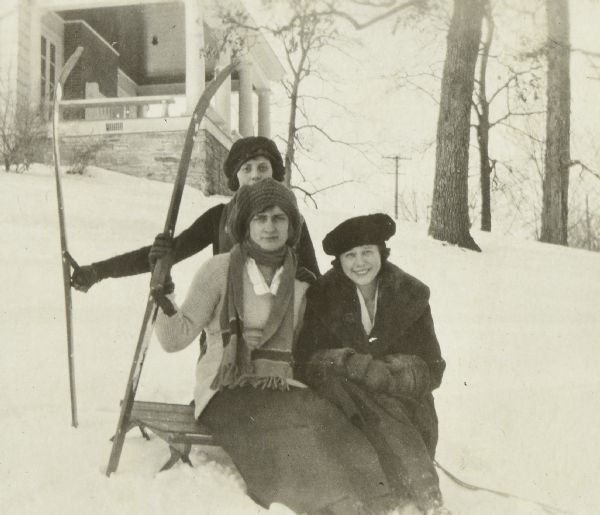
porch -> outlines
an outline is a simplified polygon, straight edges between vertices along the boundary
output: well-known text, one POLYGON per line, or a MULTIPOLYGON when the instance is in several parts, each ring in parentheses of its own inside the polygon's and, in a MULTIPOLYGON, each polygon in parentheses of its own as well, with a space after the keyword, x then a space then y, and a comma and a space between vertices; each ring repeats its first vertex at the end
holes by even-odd
MULTIPOLYGON (((180 146, 189 123, 191 113, 206 84, 230 61, 230 54, 222 44, 224 37, 217 0, 178 0, 167 2, 151 0, 35 0, 31 4, 31 41, 41 41, 41 46, 31 46, 31 61, 42 64, 32 68, 31 95, 45 100, 51 97, 61 65, 79 45, 84 47, 84 53, 66 83, 61 104, 61 140, 66 149, 65 159, 88 139, 103 142, 94 164, 119 171, 170 181, 179 157, 180 146)), ((189 180, 206 193, 228 193, 219 179, 221 163, 235 138, 257 134, 270 137, 270 83, 283 77, 283 68, 266 42, 260 38, 244 61, 215 95, 198 134, 198 155, 191 165, 189 180), (196 164, 217 177, 193 179, 196 164), (204 167, 213 162, 212 171, 204 167)))

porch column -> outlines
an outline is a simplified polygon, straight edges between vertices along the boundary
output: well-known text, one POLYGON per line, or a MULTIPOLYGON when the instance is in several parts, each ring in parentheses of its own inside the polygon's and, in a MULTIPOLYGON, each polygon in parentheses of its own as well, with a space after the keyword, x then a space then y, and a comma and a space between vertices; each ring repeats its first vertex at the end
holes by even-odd
MULTIPOLYGON (((215 95, 215 106, 218 113, 223 119, 225 126, 225 130, 229 136, 231 132, 231 76, 230 74, 217 91, 215 95)), ((215 76, 230 63, 230 53, 229 48, 219 53, 218 64, 215 70, 215 76)))
POLYGON ((258 90, 258 135, 270 138, 271 136, 270 111, 270 90, 266 88, 262 88, 258 90))
POLYGON ((203 19, 201 5, 201 0, 185 0, 185 7, 186 80, 185 85, 187 108, 187 114, 191 114, 205 86, 204 34, 203 19))
POLYGON ((253 125, 254 127, 252 112, 252 77, 251 62, 243 62, 238 66, 239 82, 239 132, 244 137, 253 136, 253 125))
MULTIPOLYGON (((31 0, 30 5, 30 21, 31 19, 30 34, 29 65, 29 81, 30 89, 29 93, 30 97, 29 99, 31 103, 35 104, 40 101, 40 72, 41 54, 40 50, 41 46, 41 10, 39 6, 38 0, 31 0)), ((58 74, 62 65, 62 56, 57 56, 56 79, 58 83, 58 74)))

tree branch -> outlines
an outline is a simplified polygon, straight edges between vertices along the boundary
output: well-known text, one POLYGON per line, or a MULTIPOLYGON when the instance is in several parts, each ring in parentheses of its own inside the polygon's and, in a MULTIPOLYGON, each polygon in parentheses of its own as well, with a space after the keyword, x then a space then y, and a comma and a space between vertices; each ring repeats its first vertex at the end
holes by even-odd
POLYGON ((578 48, 574 47, 571 47, 571 51, 574 52, 580 53, 584 55, 596 58, 600 58, 600 52, 597 52, 578 48))
POLYGON ((341 140, 336 139, 330 136, 325 130, 318 126, 314 124, 305 124, 307 125, 298 126, 296 129, 297 132, 304 129, 311 129, 315 130, 325 136, 330 142, 342 144, 346 146, 354 148, 359 145, 363 145, 366 143, 356 142, 348 142, 341 140))
POLYGON ((600 180, 600 173, 592 169, 579 160, 572 160, 569 165, 569 167, 577 166, 581 166, 582 171, 586 171, 595 177, 600 180))
POLYGON ((380 14, 369 20, 364 22, 359 21, 347 13, 336 9, 333 6, 328 10, 317 13, 317 15, 326 16, 335 16, 343 19, 350 23, 355 29, 360 30, 370 26, 401 11, 411 7, 421 7, 425 6, 426 2, 425 0, 410 0, 402 4, 398 5, 391 9, 385 12, 380 14))
POLYGON ((520 112, 513 112, 509 111, 504 115, 493 122, 490 122, 489 128, 491 128, 501 123, 507 119, 513 116, 527 116, 540 114, 544 114, 546 113, 545 109, 540 111, 520 112))
POLYGON ((348 179, 337 183, 329 185, 325 187, 318 189, 313 192, 313 195, 315 195, 322 192, 339 186, 348 183, 354 182, 354 180, 348 179))
POLYGON ((313 197, 313 194, 304 189, 300 187, 295 185, 291 185, 290 187, 291 189, 295 189, 301 191, 305 196, 305 200, 304 198, 305 202, 307 197, 308 198, 313 202, 314 206, 314 207, 318 209, 318 206, 316 202, 313 197))

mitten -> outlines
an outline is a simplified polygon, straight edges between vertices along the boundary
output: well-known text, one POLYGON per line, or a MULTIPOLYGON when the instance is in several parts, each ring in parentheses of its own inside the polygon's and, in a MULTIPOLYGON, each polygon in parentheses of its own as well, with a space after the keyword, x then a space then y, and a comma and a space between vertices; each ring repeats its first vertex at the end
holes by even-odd
POLYGON ((349 379, 362 383, 364 382, 365 375, 370 362, 373 360, 372 356, 368 354, 363 354, 357 353, 349 356, 346 361, 345 366, 346 369, 345 374, 349 379))
POLYGON ((174 244, 174 238, 167 233, 159 233, 155 238, 154 242, 149 251, 148 258, 151 271, 154 267, 154 266, 158 260, 173 252, 174 244))
POLYGON ((384 359, 388 368, 392 372, 394 379, 393 385, 390 390, 391 394, 409 395, 417 398, 421 396, 430 389, 430 375, 429 368, 423 359, 415 355, 397 354, 385 356, 384 359))
POLYGON ((305 282, 309 284, 313 284, 317 279, 316 275, 305 267, 298 267, 296 273, 296 279, 300 281, 305 282))
POLYGON ((174 282, 172 280, 170 273, 168 273, 162 286, 153 288, 151 290, 151 295, 156 303, 167 316, 171 317, 177 312, 171 300, 166 295, 173 293, 175 288, 174 282))
POLYGON ((83 292, 87 292, 91 286, 92 286, 100 280, 101 280, 97 271, 93 265, 87 265, 79 267, 73 271, 71 278, 71 285, 77 290, 83 292))
POLYGON ((365 374, 363 383, 370 391, 377 392, 387 392, 392 384, 393 380, 392 372, 388 368, 384 362, 376 359, 373 359, 368 365, 365 374))

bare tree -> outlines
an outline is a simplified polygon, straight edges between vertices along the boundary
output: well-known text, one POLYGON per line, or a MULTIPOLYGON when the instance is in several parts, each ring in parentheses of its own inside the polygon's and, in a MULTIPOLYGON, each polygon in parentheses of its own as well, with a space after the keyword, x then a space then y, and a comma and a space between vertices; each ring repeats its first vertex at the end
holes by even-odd
MULTIPOLYGON (((337 35, 337 31, 331 15, 319 15, 314 11, 310 0, 302 0, 298 2, 290 2, 294 13, 288 25, 274 32, 279 37, 283 45, 286 60, 291 73, 291 77, 282 81, 290 102, 290 106, 287 130, 285 161, 286 183, 290 186, 292 173, 292 167, 296 164, 295 157, 296 148, 300 143, 297 135, 302 128, 311 128, 308 124, 304 127, 298 127, 298 117, 301 82, 310 75, 317 73, 314 66, 314 56, 325 47, 332 44, 337 35)), ((314 129, 324 131, 312 125, 314 129)), ((326 137, 331 138, 325 133, 326 137)))
POLYGON ((568 245, 568 201, 570 154, 570 49, 568 0, 546 0, 546 10, 548 29, 546 50, 548 63, 547 78, 547 111, 546 134, 545 173, 543 184, 543 199, 540 240, 544 242, 568 245))
MULTIPOLYGON (((329 133, 327 129, 315 122, 314 107, 326 102, 330 105, 338 105, 344 112, 348 110, 330 98, 307 95, 304 91, 305 81, 314 76, 326 81, 319 60, 320 55, 326 48, 341 52, 341 43, 345 38, 340 30, 341 24, 349 24, 358 31, 395 16, 412 7, 422 7, 426 0, 408 0, 403 2, 392 0, 347 0, 343 2, 336 0, 290 0, 276 4, 288 10, 282 21, 254 24, 245 13, 239 11, 221 13, 230 33, 241 30, 251 32, 261 30, 271 35, 282 44, 284 61, 290 74, 282 82, 290 103, 287 126, 285 159, 286 183, 290 185, 294 170, 302 175, 296 159, 298 151, 309 152, 304 134, 323 138, 328 142, 346 146, 369 160, 365 150, 372 146, 366 142, 346 141, 329 133), (358 7, 361 15, 355 18, 353 9, 358 7)), ((347 182, 343 181, 310 192, 294 185, 314 202, 313 195, 347 182)), ((274 0, 266 0, 265 5, 275 6, 274 0)))
POLYGON ((34 157, 36 149, 40 143, 46 131, 45 121, 40 107, 30 105, 27 99, 3 90, 0 94, 0 155, 6 172, 10 171, 13 166, 18 173, 28 169, 34 157))
MULTIPOLYGON (((289 0, 276 6, 286 12, 277 20, 267 20, 260 24, 256 24, 251 20, 246 12, 240 11, 221 13, 230 38, 238 41, 242 46, 251 47, 253 43, 252 35, 259 31, 269 34, 281 44, 285 64, 289 74, 282 81, 289 103, 287 130, 286 136, 282 138, 285 144, 285 183, 290 186, 294 170, 300 171, 296 161, 296 155, 299 149, 306 149, 306 145, 301 136, 302 132, 316 134, 333 143, 343 144, 360 151, 360 144, 349 143, 333 136, 324 128, 315 123, 307 104, 316 105, 322 102, 327 102, 331 105, 338 104, 331 98, 306 95, 301 91, 307 79, 313 77, 323 79, 319 58, 322 51, 326 48, 337 49, 337 45, 341 37, 335 22, 335 15, 329 12, 329 4, 321 1, 307 0, 289 0), (231 34, 237 32, 238 36, 232 38, 231 34)), ((299 188, 307 196, 313 195, 319 191, 311 192, 299 188)), ((275 6, 274 1, 267 1, 264 5, 275 6)))
POLYGON ((455 0, 453 14, 448 32, 446 56, 441 87, 441 94, 437 133, 435 176, 429 234, 435 238, 473 250, 481 251, 470 234, 470 228, 468 198, 468 176, 471 104, 474 85, 474 75, 482 29, 483 7, 480 0, 455 0))
POLYGON ((496 56, 491 55, 491 49, 495 34, 495 22, 490 0, 484 0, 485 35, 482 39, 478 75, 475 85, 473 107, 477 121, 475 125, 478 143, 480 168, 481 210, 481 231, 491 231, 492 223, 491 196, 491 178, 498 161, 490 156, 490 133, 496 126, 507 123, 510 118, 544 114, 546 110, 529 107, 531 103, 537 103, 538 98, 539 82, 537 71, 541 67, 536 56, 517 56, 517 60, 526 63, 517 67, 511 64, 506 64, 496 56), (488 92, 488 81, 487 76, 491 58, 500 83, 493 90, 488 92), (498 101, 504 101, 505 108, 492 121, 490 114, 491 105, 498 101))
POLYGON ((490 102, 487 96, 487 80, 486 76, 495 27, 489 0, 484 1, 484 19, 486 23, 485 39, 483 37, 479 73, 479 78, 474 107, 478 120, 476 127, 479 146, 480 164, 481 208, 481 231, 491 231, 491 195, 490 182, 493 166, 489 156, 490 102))

